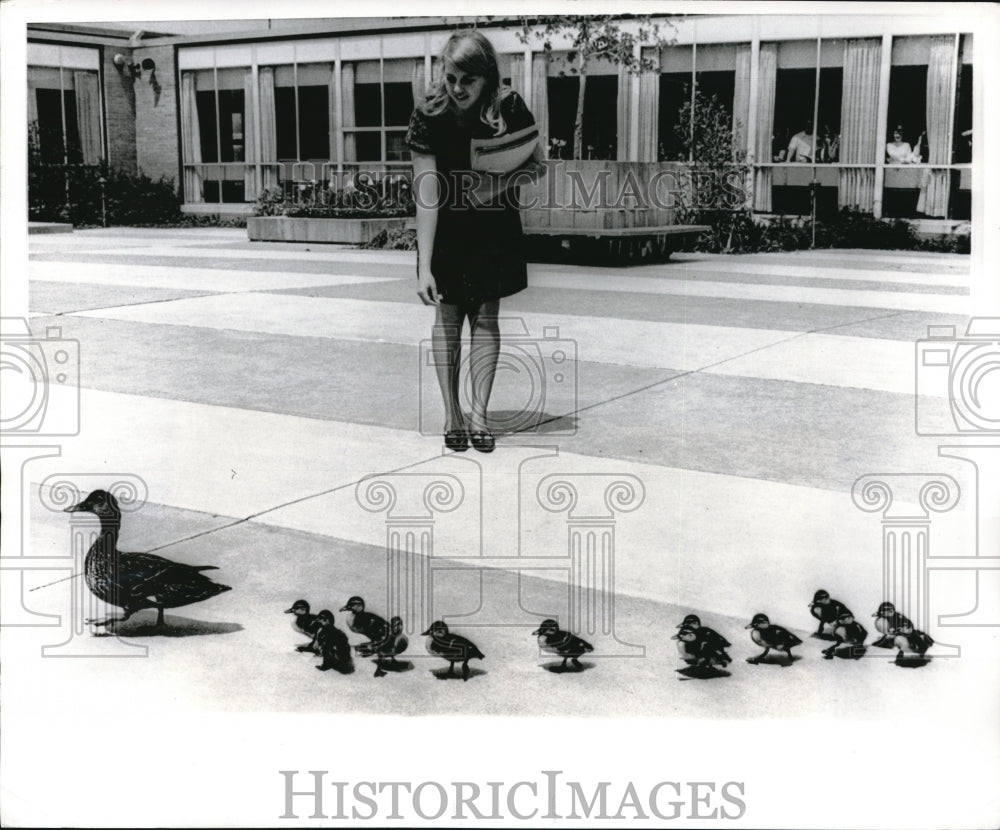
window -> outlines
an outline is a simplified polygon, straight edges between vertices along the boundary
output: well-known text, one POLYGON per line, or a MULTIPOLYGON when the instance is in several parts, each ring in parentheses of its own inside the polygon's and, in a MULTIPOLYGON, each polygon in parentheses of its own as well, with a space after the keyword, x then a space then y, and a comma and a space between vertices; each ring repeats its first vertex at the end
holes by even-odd
POLYGON ((690 100, 692 84, 693 50, 689 45, 664 49, 661 54, 659 86, 658 137, 658 156, 660 160, 686 160, 680 137, 677 132, 681 108, 690 100))
POLYGON ((330 84, 333 70, 329 64, 303 64, 295 66, 279 66, 274 68, 274 86, 275 132, 277 159, 283 162, 314 161, 327 161, 331 158, 330 143, 330 84))
POLYGON ((206 169, 203 183, 205 202, 241 202, 245 200, 244 162, 245 158, 245 117, 244 80, 248 69, 220 69, 216 70, 202 70, 195 73, 195 97, 199 129, 198 139, 201 153, 201 163, 215 165, 206 169))
POLYGON ((423 62, 422 58, 357 62, 348 71, 348 79, 353 72, 353 95, 345 95, 345 153, 345 161, 370 162, 407 162, 410 157, 405 138, 414 105, 413 91, 415 72, 418 66, 422 77, 423 62))
MULTIPOLYGON (((588 64, 584 98, 581 154, 584 159, 615 159, 617 155, 617 131, 618 71, 616 66, 606 61, 595 61, 588 64)), ((566 59, 566 53, 554 52, 550 61, 547 88, 549 107, 549 138, 566 142, 561 157, 572 158, 574 144, 574 136, 580 86, 580 79, 566 59)))
POLYGON ((60 164, 98 164, 102 155, 100 95, 98 72, 52 67, 29 67, 28 77, 29 119, 33 123, 40 159, 43 163, 60 164))

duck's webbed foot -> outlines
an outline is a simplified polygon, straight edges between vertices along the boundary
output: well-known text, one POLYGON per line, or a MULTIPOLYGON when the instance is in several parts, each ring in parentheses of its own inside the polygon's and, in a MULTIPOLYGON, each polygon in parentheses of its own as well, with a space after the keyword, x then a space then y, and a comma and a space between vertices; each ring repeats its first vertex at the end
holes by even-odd
POLYGON ((126 610, 122 616, 107 616, 102 619, 92 618, 85 619, 85 623, 90 625, 102 627, 126 621, 130 618, 132 612, 126 610))

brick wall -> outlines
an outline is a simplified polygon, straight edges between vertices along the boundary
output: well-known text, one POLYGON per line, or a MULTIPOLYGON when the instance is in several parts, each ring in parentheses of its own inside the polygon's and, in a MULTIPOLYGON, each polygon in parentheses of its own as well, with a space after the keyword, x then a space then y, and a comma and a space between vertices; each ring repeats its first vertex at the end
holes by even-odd
POLYGON ((178 118, 178 99, 175 78, 175 50, 170 46, 134 48, 133 59, 140 63, 148 58, 155 62, 155 85, 150 83, 150 73, 144 70, 134 85, 135 105, 135 136, 137 164, 140 171, 154 179, 164 176, 174 180, 175 188, 179 188, 180 166, 180 154, 178 118))
POLYGON ((111 165, 135 173, 137 168, 135 123, 136 119, 135 95, 130 73, 127 69, 115 66, 113 59, 116 54, 122 54, 128 62, 132 60, 132 53, 130 49, 113 45, 106 45, 103 49, 103 67, 108 159, 111 165))

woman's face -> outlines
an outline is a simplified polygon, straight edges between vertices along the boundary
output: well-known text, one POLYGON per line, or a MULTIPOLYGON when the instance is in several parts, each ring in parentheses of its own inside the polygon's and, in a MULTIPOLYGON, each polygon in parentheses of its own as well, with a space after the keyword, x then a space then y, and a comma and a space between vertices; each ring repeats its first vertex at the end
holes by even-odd
POLYGON ((470 109, 478 103, 486 83, 485 76, 467 74, 453 65, 450 61, 446 61, 444 78, 448 95, 459 110, 465 111, 470 109))
POLYGON ((894 130, 893 134, 893 138, 894 142, 900 142, 902 139, 902 135, 900 131, 898 130, 894 130))

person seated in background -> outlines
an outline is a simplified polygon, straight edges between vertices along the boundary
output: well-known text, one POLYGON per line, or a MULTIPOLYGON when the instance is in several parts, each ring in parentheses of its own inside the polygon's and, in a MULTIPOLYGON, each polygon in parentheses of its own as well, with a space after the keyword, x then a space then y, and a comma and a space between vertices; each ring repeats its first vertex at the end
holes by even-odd
POLYGON ((909 143, 902 140, 903 133, 900 125, 893 130, 893 141, 886 143, 886 162, 890 164, 898 164, 921 163, 921 147, 924 134, 923 132, 918 139, 917 146, 914 150, 909 143))
POLYGON ((807 163, 813 161, 813 125, 811 120, 806 122, 804 129, 792 136, 788 146, 787 162, 803 162, 807 163))

